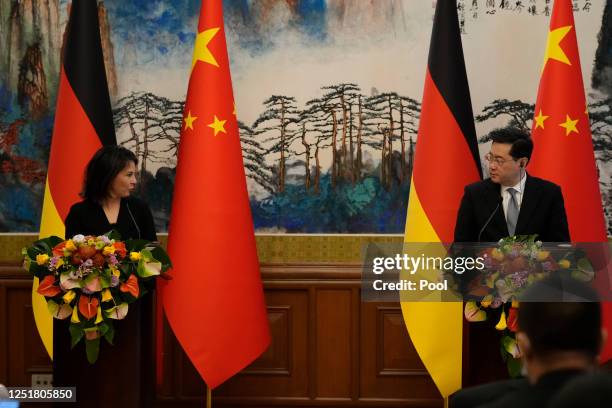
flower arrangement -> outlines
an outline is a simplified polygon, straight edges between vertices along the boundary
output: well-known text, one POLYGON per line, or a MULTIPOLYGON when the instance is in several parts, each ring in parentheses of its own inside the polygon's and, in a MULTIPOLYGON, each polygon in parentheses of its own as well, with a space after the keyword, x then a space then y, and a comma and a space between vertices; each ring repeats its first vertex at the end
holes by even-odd
POLYGON ((486 248, 478 254, 484 258, 485 270, 467 284, 467 299, 478 299, 465 301, 464 314, 469 322, 498 321, 494 328, 502 333, 501 342, 502 357, 506 363, 509 374, 513 377, 519 376, 521 371, 520 352, 515 337, 519 304, 518 299, 523 290, 536 281, 542 279, 552 273, 563 273, 582 281, 591 281, 594 276, 592 265, 583 252, 569 245, 565 245, 553 248, 545 248, 541 241, 536 241, 537 235, 514 236, 501 239, 496 247, 486 248))
POLYGON ((24 258, 24 268, 39 279, 38 293, 46 298, 49 312, 57 319, 70 319, 71 347, 76 346, 84 337, 87 358, 90 364, 97 362, 101 336, 112 345, 115 332, 112 321, 124 319, 128 313, 129 305, 142 297, 150 286, 147 282, 164 273, 171 265, 168 255, 162 248, 143 240, 121 241, 116 231, 99 237, 78 235, 66 240, 54 236, 37 241, 31 246, 22 250, 24 258))

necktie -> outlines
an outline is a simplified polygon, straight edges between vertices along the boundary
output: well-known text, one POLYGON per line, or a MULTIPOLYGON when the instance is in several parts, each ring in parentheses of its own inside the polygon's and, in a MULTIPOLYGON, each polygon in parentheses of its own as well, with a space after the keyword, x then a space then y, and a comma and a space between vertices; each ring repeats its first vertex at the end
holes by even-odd
POLYGON ((515 195, 518 191, 513 188, 506 189, 510 195, 510 199, 508 203, 506 218, 509 235, 511 236, 515 235, 517 220, 518 220, 519 210, 517 201, 515 195))

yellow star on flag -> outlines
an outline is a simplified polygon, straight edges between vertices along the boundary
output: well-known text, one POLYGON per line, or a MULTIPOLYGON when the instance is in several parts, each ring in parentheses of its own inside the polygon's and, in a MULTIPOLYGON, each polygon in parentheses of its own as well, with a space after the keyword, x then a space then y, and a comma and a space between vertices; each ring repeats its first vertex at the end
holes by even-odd
POLYGON ((573 132, 579 133, 577 129, 576 125, 579 120, 578 119, 574 120, 571 119, 569 115, 566 115, 566 121, 558 125, 566 129, 566 136, 573 132))
POLYGON ((219 120, 217 116, 215 114, 214 117, 214 121, 206 126, 211 127, 214 131, 214 136, 215 136, 220 132, 227 133, 224 127, 224 126, 227 121, 228 120, 219 120))
POLYGON ((544 129, 544 121, 550 117, 542 114, 542 112, 541 108, 538 114, 535 118, 536 122, 536 129, 540 127, 543 129, 544 129))
POLYGON ((216 67, 220 67, 219 66, 213 54, 209 51, 208 45, 213 38, 218 32, 220 28, 216 27, 204 31, 197 34, 194 47, 194 51, 192 61, 192 71, 197 61, 201 61, 212 65, 216 67))
POLYGON ((185 118, 184 116, 185 126, 185 130, 189 129, 193 130, 193 122, 198 118, 196 117, 191 115, 191 111, 188 111, 188 114, 185 118))
POLYGON ((571 63, 568 58, 563 49, 561 48, 560 43, 563 39, 569 32, 572 28, 572 26, 564 26, 551 31, 550 31, 548 36, 544 62, 544 67, 548 61, 548 60, 553 59, 571 66, 571 63))

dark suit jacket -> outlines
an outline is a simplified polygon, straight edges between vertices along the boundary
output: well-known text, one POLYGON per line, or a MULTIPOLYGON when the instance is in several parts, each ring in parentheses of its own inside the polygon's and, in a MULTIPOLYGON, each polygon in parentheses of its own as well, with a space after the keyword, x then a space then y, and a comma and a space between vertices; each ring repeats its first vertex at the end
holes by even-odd
MULTIPOLYGON (((545 242, 569 242, 570 238, 563 198, 560 187, 554 183, 535 177, 527 175, 515 235, 522 235, 538 234, 538 239, 545 242)), ((455 242, 478 242, 480 230, 484 227, 489 217, 494 214, 480 237, 480 242, 495 242, 509 235, 500 194, 501 186, 489 179, 471 184, 465 187, 456 222, 454 237, 455 242)))
POLYGON ((577 370, 560 370, 546 374, 540 378, 536 384, 517 388, 516 390, 502 394, 496 399, 485 402, 479 405, 473 405, 478 408, 542 408, 546 407, 548 403, 568 381, 579 376, 584 372, 577 370))
POLYGON ((529 387, 528 379, 512 379, 489 383, 462 389, 450 396, 449 403, 449 408, 473 408, 477 406, 492 402, 510 393, 529 387))

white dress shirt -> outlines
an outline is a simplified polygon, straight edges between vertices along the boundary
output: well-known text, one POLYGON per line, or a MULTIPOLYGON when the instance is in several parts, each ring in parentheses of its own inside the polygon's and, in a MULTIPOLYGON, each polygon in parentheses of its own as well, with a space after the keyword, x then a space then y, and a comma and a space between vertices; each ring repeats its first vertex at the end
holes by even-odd
POLYGON ((502 198, 502 204, 506 220, 507 220, 507 211, 511 195, 508 191, 509 188, 514 188, 517 192, 515 193, 515 197, 520 215, 520 210, 527 177, 526 172, 521 172, 522 177, 516 185, 512 186, 501 186, 501 191, 500 191, 502 198))

